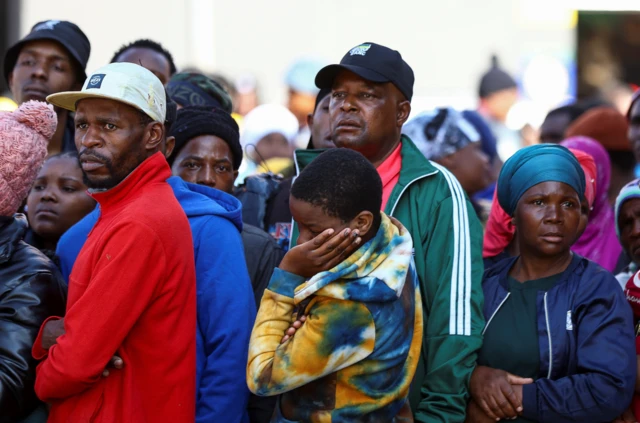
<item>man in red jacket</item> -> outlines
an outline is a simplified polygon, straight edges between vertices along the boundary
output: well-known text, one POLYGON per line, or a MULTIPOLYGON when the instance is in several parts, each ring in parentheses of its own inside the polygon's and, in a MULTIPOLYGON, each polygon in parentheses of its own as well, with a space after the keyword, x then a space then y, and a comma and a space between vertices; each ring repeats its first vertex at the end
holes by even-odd
POLYGON ((34 357, 44 359, 38 367, 35 389, 39 398, 51 404, 49 422, 193 422, 195 418, 195 391, 196 353, 195 349, 196 307, 195 273, 191 231, 186 217, 166 180, 172 175, 160 148, 164 138, 165 98, 163 85, 151 72, 135 64, 115 63, 99 69, 86 80, 81 92, 53 94, 47 98, 50 103, 75 112, 75 142, 79 152, 79 160, 91 194, 100 204, 101 216, 80 253, 70 276, 69 295, 64 323, 64 333, 48 351, 41 347, 42 330, 33 348, 34 357), (124 361, 122 369, 111 369, 108 378, 101 375, 114 354, 124 361))

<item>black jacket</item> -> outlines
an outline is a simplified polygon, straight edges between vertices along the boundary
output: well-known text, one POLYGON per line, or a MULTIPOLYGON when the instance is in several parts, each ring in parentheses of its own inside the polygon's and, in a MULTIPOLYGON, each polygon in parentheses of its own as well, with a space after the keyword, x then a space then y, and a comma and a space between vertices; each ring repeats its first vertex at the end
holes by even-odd
POLYGON ((274 269, 278 267, 284 255, 284 253, 269 234, 254 226, 245 223, 241 234, 244 248, 246 263, 253 289, 256 303, 256 307, 259 307, 262 296, 271 278, 274 269))
POLYGON ((32 357, 31 350, 41 325, 46 318, 53 315, 61 316, 65 313, 66 291, 63 280, 54 264, 48 258, 35 248, 22 241, 28 226, 24 215, 18 214, 13 217, 0 217, 0 423, 19 421, 30 413, 40 404, 34 392, 36 362, 32 357))

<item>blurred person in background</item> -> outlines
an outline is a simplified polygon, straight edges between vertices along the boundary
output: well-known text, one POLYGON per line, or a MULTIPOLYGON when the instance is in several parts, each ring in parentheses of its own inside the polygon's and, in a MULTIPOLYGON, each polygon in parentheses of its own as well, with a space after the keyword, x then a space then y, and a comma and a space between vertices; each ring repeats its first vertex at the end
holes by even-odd
POLYGON ((629 127, 628 136, 634 155, 636 161, 635 174, 636 177, 640 176, 640 103, 638 100, 640 97, 640 90, 637 90, 633 95, 629 109, 626 116, 629 123, 629 127))
POLYGON ((522 149, 504 164, 498 183, 498 201, 505 212, 512 217, 518 234, 519 256, 503 260, 485 272, 483 284, 486 326, 477 366, 470 380, 471 399, 467 422, 494 422, 501 419, 514 419, 518 422, 563 422, 578 421, 611 422, 627 409, 634 391, 636 378, 636 358, 632 314, 614 277, 595 263, 571 252, 571 246, 578 239, 583 219, 581 212, 586 190, 585 176, 577 159, 568 149, 557 145, 541 144, 522 149))
POLYGON ((233 107, 232 98, 222 85, 203 74, 192 72, 181 72, 172 76, 166 86, 166 90, 170 97, 177 105, 178 109, 190 106, 203 106, 222 109, 228 113, 232 113, 233 107))
POLYGON ((473 126, 480 136, 480 142, 482 150, 488 157, 492 170, 491 184, 487 187, 474 195, 474 200, 481 202, 492 202, 496 182, 503 163, 498 154, 497 149, 497 141, 491 129, 486 122, 478 112, 471 110, 466 110, 462 112, 463 118, 469 122, 473 126))
POLYGON ((628 136, 628 122, 624 115, 612 107, 596 107, 587 111, 568 128, 565 134, 567 138, 578 136, 584 136, 598 141, 607 151, 611 165, 611 174, 608 195, 609 203, 613 207, 615 200, 623 186, 634 179, 635 160, 628 136))
POLYGON ((575 103, 559 107, 548 112, 539 130, 539 143, 559 143, 566 138, 565 134, 568 127, 586 111, 582 105, 575 103))
MULTIPOLYGON (((293 177, 285 179, 281 182, 277 192, 272 199, 268 202, 265 214, 265 224, 271 236, 277 241, 281 248, 286 252, 289 248, 291 229, 292 217, 289 205, 290 193, 293 177)), ((331 135, 329 108, 331 89, 321 89, 317 95, 315 100, 314 111, 307 116, 307 120, 311 133, 306 149, 320 149, 335 148, 331 135)))
POLYGON ((596 186, 595 200, 589 214, 589 221, 584 232, 571 248, 576 253, 598 264, 610 272, 614 272, 622 251, 616 235, 616 225, 614 217, 614 210, 609 201, 608 193, 611 175, 611 166, 607 152, 601 144, 594 140, 587 137, 571 137, 559 144, 572 150, 577 150, 589 154, 594 160, 596 168, 595 188, 596 186))
POLYGON ((504 161, 522 147, 523 143, 519 132, 508 128, 506 124, 508 113, 518 100, 518 91, 517 84, 514 78, 499 66, 497 56, 493 56, 491 60, 491 68, 481 77, 479 85, 479 97, 480 101, 478 111, 486 120, 498 141, 497 147, 500 157, 504 161))
MULTIPOLYGON (((405 124, 402 129, 402 133, 410 138, 426 158, 444 166, 457 178, 466 194, 470 197, 489 186, 494 178, 488 155, 483 151, 480 135, 470 123, 458 112, 450 108, 441 108, 433 111, 421 113, 405 124)), ((472 202, 478 216, 482 218, 484 214, 478 205, 472 202)))
POLYGON ((176 67, 172 55, 161 44, 149 39, 139 39, 121 47, 113 56, 110 63, 123 62, 133 63, 144 67, 152 72, 161 81, 163 85, 166 85, 171 77, 176 73, 176 67))
POLYGON ((275 104, 266 104, 257 107, 247 114, 243 121, 243 130, 240 140, 244 153, 248 159, 247 164, 240 168, 240 172, 236 184, 242 183, 247 176, 257 173, 271 172, 275 174, 280 174, 285 177, 292 176, 295 172, 292 159, 295 148, 295 142, 299 127, 298 120, 286 107, 275 104))
MULTIPOLYGON (((86 79, 85 69, 89 58, 91 48, 89 40, 78 26, 68 21, 50 20, 41 22, 33 26, 29 34, 8 49, 4 57, 4 74, 16 103, 19 105, 29 100, 45 101, 47 96, 58 92, 79 90, 86 79)), ((55 133, 48 143, 48 155, 69 151, 76 151, 74 140, 75 125, 69 111, 57 107, 58 125, 55 133)))
POLYGON ((238 97, 234 98, 235 112, 241 116, 245 116, 252 110, 257 107, 260 103, 258 84, 255 76, 249 73, 245 73, 238 76, 235 83, 235 89, 238 97))
POLYGON ((58 241, 65 232, 94 209, 96 205, 95 200, 87 194, 88 188, 84 181, 77 154, 72 151, 48 157, 39 172, 27 199, 27 212, 30 228, 24 241, 44 252, 51 258, 54 257, 58 241))
POLYGON ((36 339, 40 325, 51 315, 62 315, 65 310, 65 284, 55 266, 44 254, 23 241, 28 225, 24 215, 16 213, 26 196, 47 154, 47 145, 57 126, 56 114, 52 107, 41 102, 29 101, 22 104, 15 112, 0 112, 0 215, 0 346, 0 420, 9 423, 27 422, 42 423, 47 420, 46 406, 38 401, 34 391, 37 361, 31 356, 31 349, 36 339))
POLYGON ((287 107, 295 116, 298 120, 299 126, 299 132, 296 138, 296 148, 305 148, 309 140, 310 133, 307 118, 314 110, 314 106, 318 90, 314 82, 316 74, 325 64, 324 62, 314 58, 300 58, 291 64, 286 73, 285 77, 285 81, 287 88, 287 107))

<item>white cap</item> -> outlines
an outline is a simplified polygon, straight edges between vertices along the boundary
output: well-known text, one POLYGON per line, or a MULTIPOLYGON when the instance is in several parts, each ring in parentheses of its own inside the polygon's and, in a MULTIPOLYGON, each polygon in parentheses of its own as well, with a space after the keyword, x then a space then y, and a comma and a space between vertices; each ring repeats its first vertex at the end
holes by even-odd
POLYGON ((299 124, 297 119, 286 107, 276 104, 263 104, 250 111, 243 119, 243 128, 240 139, 243 149, 250 145, 255 146, 261 139, 270 134, 275 133, 281 134, 287 139, 290 144, 294 144, 299 128, 299 124))
POLYGON ((145 68, 136 64, 128 63, 112 63, 95 70, 86 80, 81 91, 63 92, 50 95, 46 98, 47 102, 59 107, 72 111, 76 111, 76 105, 79 100, 90 98, 102 98, 121 102, 129 105, 145 113, 155 121, 164 123, 166 115, 166 96, 164 87, 158 78, 151 72, 145 68))

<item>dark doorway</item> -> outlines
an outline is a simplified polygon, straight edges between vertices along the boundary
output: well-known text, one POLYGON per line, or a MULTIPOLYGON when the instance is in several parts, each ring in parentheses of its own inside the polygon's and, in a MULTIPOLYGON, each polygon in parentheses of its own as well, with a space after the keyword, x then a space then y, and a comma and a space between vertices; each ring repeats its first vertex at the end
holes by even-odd
MULTIPOLYGON (((2 53, 0 56, 0 69, 3 69, 4 54, 8 48, 19 39, 20 33, 19 17, 20 15, 20 1, 0 1, 0 50, 2 53)), ((0 95, 7 94, 8 88, 4 77, 0 74, 0 95)))

